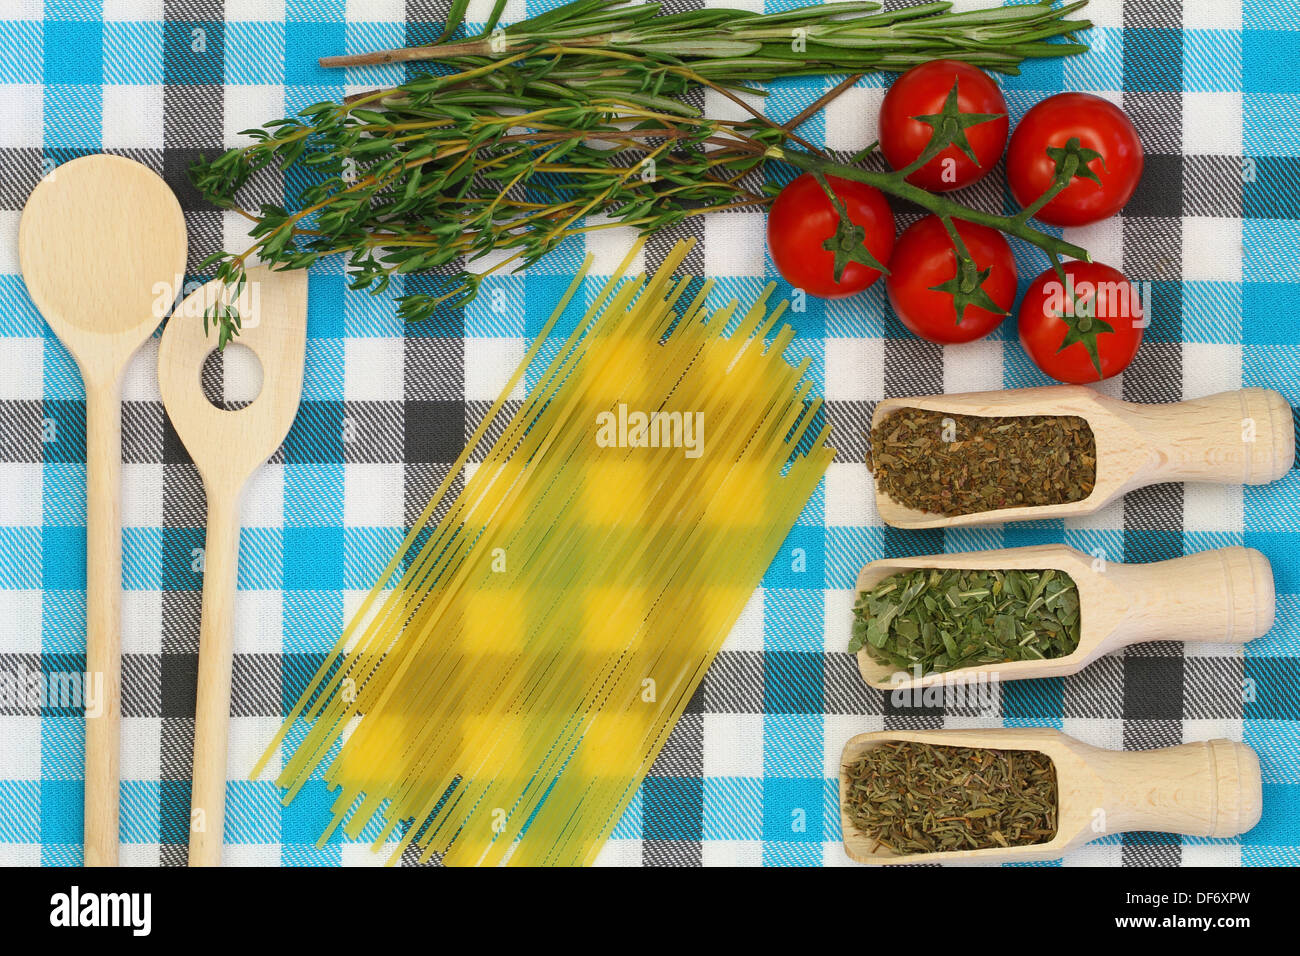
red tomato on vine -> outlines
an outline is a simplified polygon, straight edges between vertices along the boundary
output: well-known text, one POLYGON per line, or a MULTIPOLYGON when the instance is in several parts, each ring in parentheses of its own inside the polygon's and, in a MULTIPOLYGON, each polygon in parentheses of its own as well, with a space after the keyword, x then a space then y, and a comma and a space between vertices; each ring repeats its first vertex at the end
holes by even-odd
POLYGON ((1064 189, 1033 214, 1043 222, 1063 226, 1079 226, 1101 221, 1118 213, 1135 192, 1144 167, 1144 153, 1136 128, 1120 108, 1100 97, 1084 93, 1072 92, 1055 95, 1035 105, 1016 126, 1007 151, 1007 172, 1013 196, 1022 207, 1030 205, 1054 184, 1060 150, 1073 141, 1091 157, 1064 189))
POLYGON ((779 273, 793 286, 821 298, 840 298, 864 291, 878 279, 894 248, 895 230, 892 212, 881 191, 869 185, 828 175, 825 188, 814 173, 804 173, 788 184, 778 195, 770 209, 767 222, 768 247, 779 273), (846 229, 836 205, 841 205, 849 223, 846 229), (834 193, 835 201, 827 194, 827 187, 834 193))
POLYGON ((958 138, 907 177, 909 183, 937 193, 962 188, 985 176, 998 161, 1007 142, 1009 124, 1005 100, 998 85, 984 72, 962 61, 934 60, 911 68, 895 80, 884 97, 880 112, 880 147, 885 158, 894 170, 903 169, 920 157, 928 145, 955 86, 955 110, 960 114, 958 138))
POLYGON ((1040 370, 1059 381, 1078 384, 1094 382, 1117 375, 1129 365, 1139 349, 1144 329, 1149 321, 1149 305, 1142 301, 1137 289, 1117 270, 1104 264, 1069 261, 1064 263, 1065 281, 1051 267, 1038 276, 1027 290, 1019 312, 1019 336, 1023 347, 1040 370))
POLYGON ((930 215, 909 226, 898 239, 890 263, 891 273, 885 281, 890 301, 901 322, 913 333, 928 341, 945 344, 970 342, 987 335, 1001 323, 1013 305, 1017 290, 1017 274, 1013 253, 1006 239, 995 229, 954 218, 953 224, 975 266, 959 278, 958 259, 955 244, 938 216, 930 215), (985 308, 974 302, 965 305, 960 319, 956 313, 953 291, 963 291, 976 297, 986 296, 985 308))

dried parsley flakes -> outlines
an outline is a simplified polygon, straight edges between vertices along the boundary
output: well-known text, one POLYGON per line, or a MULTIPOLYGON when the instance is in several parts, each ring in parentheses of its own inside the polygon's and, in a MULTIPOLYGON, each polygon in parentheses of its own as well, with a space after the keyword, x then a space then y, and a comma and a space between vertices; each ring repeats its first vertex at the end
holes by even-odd
POLYGON ((983 664, 1065 657, 1077 649, 1080 637, 1080 611, 1077 587, 1069 576, 1058 570, 987 570, 917 569, 891 575, 861 594, 855 604, 850 653, 865 648, 872 659, 912 672, 919 666, 921 674, 983 664))

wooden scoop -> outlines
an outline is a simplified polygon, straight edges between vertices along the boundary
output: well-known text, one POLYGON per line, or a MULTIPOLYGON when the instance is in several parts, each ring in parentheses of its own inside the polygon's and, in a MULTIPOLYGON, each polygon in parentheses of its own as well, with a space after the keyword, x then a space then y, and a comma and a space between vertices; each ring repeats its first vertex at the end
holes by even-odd
POLYGON ((32 300, 77 363, 84 381, 86 402, 87 569, 86 580, 87 633, 86 676, 98 686, 100 706, 86 716, 84 863, 89 866, 117 865, 119 810, 121 517, 121 378, 133 355, 164 318, 181 287, 186 263, 186 226, 180 206, 166 183, 147 167, 121 157, 96 155, 75 159, 56 168, 33 189, 20 219, 18 247, 22 273, 32 300))
POLYGON ((867 683, 881 690, 979 681, 1050 677, 1076 673, 1099 657, 1132 644, 1161 640, 1216 643, 1243 643, 1261 636, 1273 626, 1275 611, 1274 579, 1268 558, 1255 549, 1233 546, 1150 564, 1107 563, 1060 543, 1002 550, 877 560, 865 566, 858 577, 857 592, 867 591, 892 574, 917 568, 1061 570, 1076 583, 1080 601, 1080 644, 1072 654, 1060 658, 984 664, 924 675, 921 679, 872 658, 864 647, 857 655, 859 668, 867 683))
POLYGON ((159 351, 159 379, 165 410, 203 479, 208 509, 194 747, 189 865, 219 866, 222 852, 233 647, 232 618, 238 555, 240 493, 249 476, 271 456, 282 443, 296 415, 302 390, 307 316, 307 281, 305 272, 277 272, 250 268, 245 294, 237 303, 244 325, 236 341, 254 351, 264 371, 261 393, 246 407, 232 411, 217 408, 206 399, 200 385, 200 370, 216 342, 205 334, 202 314, 227 291, 219 280, 207 284, 187 298, 164 330, 159 351))
POLYGON ((940 745, 1006 750, 1034 750, 1048 755, 1055 765, 1059 799, 1056 837, 1046 843, 1025 846, 903 855, 893 853, 856 828, 846 811, 847 774, 840 770, 840 798, 843 840, 847 855, 857 862, 879 864, 987 863, 1025 862, 1056 859, 1083 844, 1107 835, 1133 831, 1156 831, 1217 838, 1233 837, 1251 829, 1261 819, 1262 781, 1258 757, 1247 744, 1219 739, 1139 752, 1113 751, 1092 747, 1051 728, 1007 728, 985 730, 888 731, 858 735, 848 741, 842 755, 842 767, 852 765, 864 752, 887 741, 909 741, 940 745))
POLYGON ((907 507, 876 486, 876 506, 881 519, 892 526, 910 528, 947 527, 1052 518, 1058 519, 1093 513, 1129 490, 1159 482, 1202 482, 1261 484, 1283 477, 1295 462, 1295 435, 1290 407, 1280 394, 1270 389, 1247 388, 1176 403, 1147 405, 1114 400, 1084 386, 1065 385, 1023 389, 883 400, 875 407, 872 429, 895 410, 907 407, 974 416, 1079 416, 1087 421, 1095 437, 1097 457, 1095 486, 1084 500, 1064 504, 1016 507, 948 517, 907 507))

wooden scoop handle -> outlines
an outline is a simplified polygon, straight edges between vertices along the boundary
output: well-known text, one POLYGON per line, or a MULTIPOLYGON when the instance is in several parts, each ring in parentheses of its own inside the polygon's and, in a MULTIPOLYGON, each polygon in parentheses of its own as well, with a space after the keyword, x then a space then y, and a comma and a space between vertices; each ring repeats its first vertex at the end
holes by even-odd
POLYGON ((1274 624, 1276 597, 1272 570, 1268 558, 1256 549, 1234 546, 1149 564, 1112 565, 1106 575, 1117 575, 1119 584, 1129 598, 1132 609, 1122 625, 1127 643, 1161 640, 1192 642, 1244 643, 1264 635, 1274 624))
POLYGON ((1262 780, 1258 758, 1249 746, 1223 738, 1155 750, 1131 752, 1094 750, 1088 761, 1102 782, 1104 821, 1100 821, 1105 832, 1156 831, 1206 837, 1230 837, 1246 832, 1258 822, 1262 808, 1262 780))
POLYGON ((1246 388, 1176 403, 1145 405, 1125 403, 1126 417, 1145 438, 1153 456, 1153 462, 1142 483, 1178 481, 1260 484, 1274 481, 1286 474, 1295 464, 1295 431, 1290 406, 1278 392, 1261 388, 1246 388))
POLYGON ((84 837, 84 861, 87 866, 117 866, 119 843, 119 822, 121 602, 121 429, 120 382, 98 382, 86 377, 86 454, 87 458, 86 573, 86 705, 84 837))
POLYGON ((190 866, 220 866, 222 854, 233 655, 233 608, 237 577, 239 529, 238 486, 233 491, 208 485, 208 519, 204 553, 204 576, 194 740, 190 838, 188 862, 190 866))

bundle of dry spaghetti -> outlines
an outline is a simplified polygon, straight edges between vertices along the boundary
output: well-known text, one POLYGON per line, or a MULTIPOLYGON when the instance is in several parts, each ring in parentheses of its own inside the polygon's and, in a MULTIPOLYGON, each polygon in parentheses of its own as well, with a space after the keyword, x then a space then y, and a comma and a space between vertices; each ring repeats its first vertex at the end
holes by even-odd
POLYGON ((394 844, 393 861, 412 844, 450 864, 590 864, 628 804, 831 459, 820 403, 804 380, 809 361, 792 368, 781 355, 794 336, 788 325, 773 334, 784 303, 768 312, 769 287, 749 310, 708 308, 711 285, 673 276, 690 246, 681 242, 654 276, 610 279, 513 414, 506 413, 507 398, 545 348, 555 348, 553 330, 582 281, 575 281, 338 644, 327 656, 253 775, 257 776, 292 730, 296 746, 277 779, 288 803, 315 772, 339 790, 327 836, 340 824, 353 839, 375 820, 375 848, 394 844), (497 435, 479 465, 464 465, 489 435, 497 435), (457 473, 464 477, 463 491, 446 502, 457 473))

